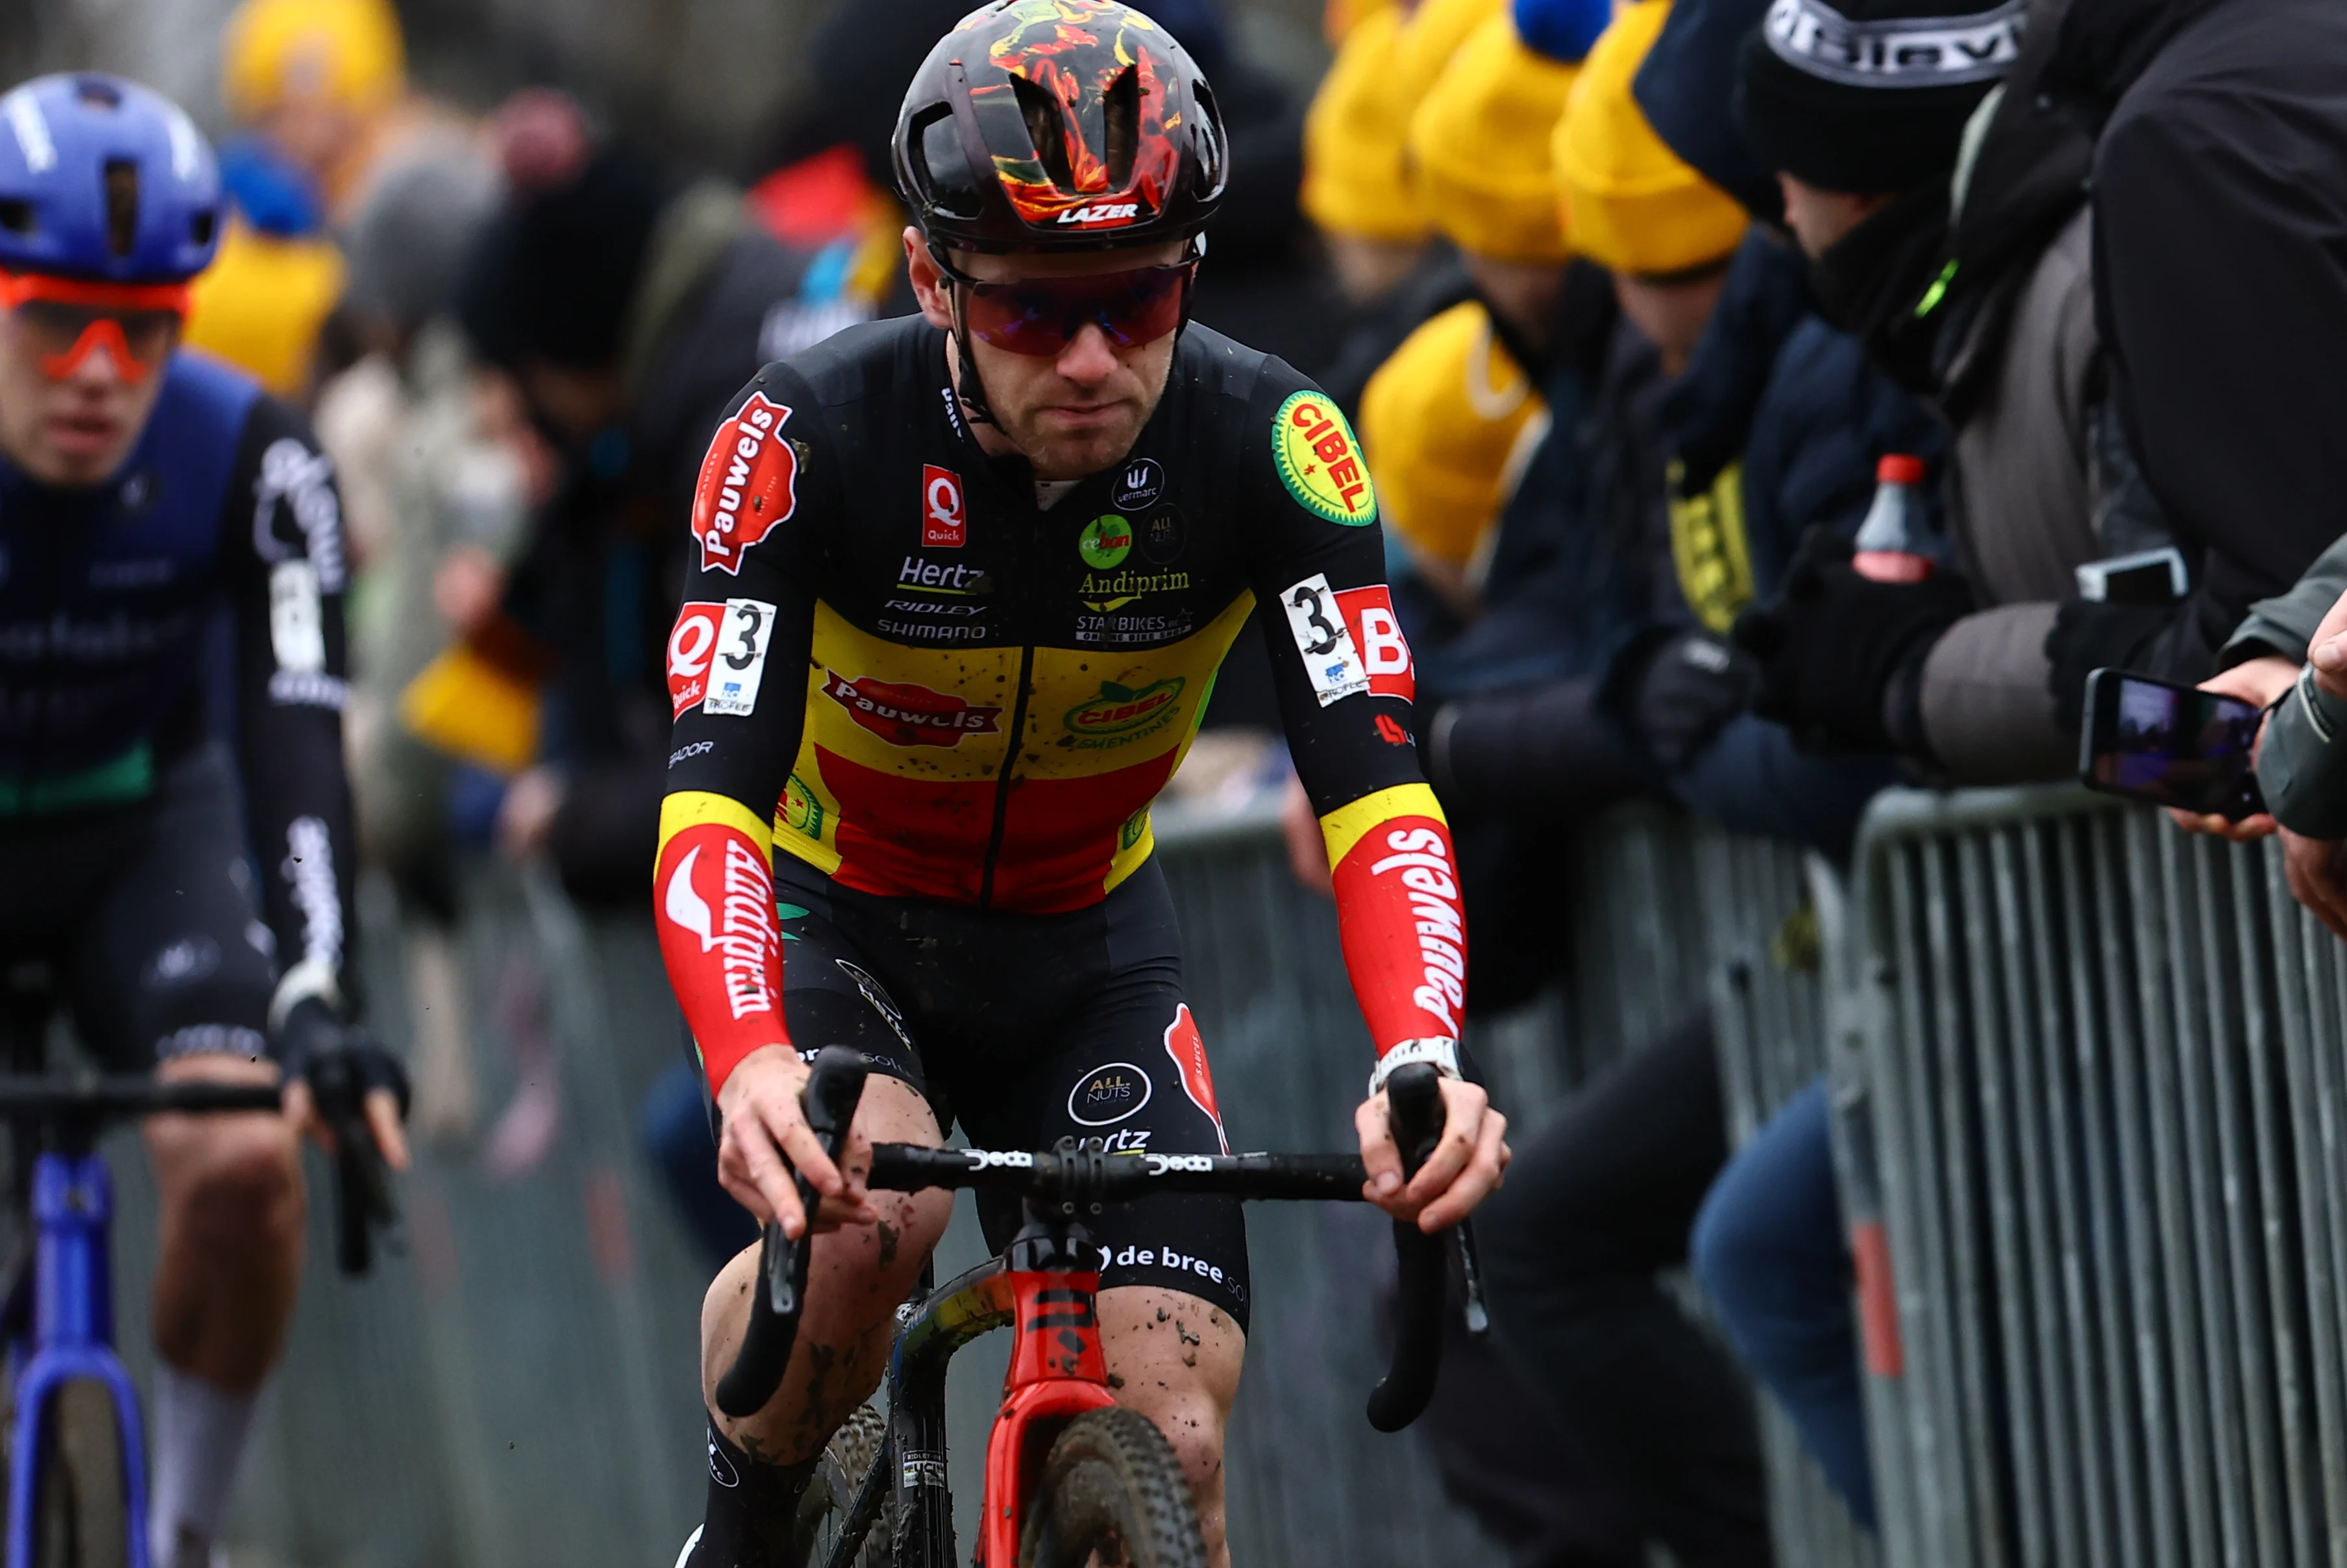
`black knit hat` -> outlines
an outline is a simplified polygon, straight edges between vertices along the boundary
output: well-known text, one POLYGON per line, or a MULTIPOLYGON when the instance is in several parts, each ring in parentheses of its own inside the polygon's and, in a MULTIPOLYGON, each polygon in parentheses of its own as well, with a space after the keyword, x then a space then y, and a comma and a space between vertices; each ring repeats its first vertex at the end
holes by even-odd
POLYGON ((1895 192, 1951 176, 1967 118, 2019 54, 2027 0, 1771 0, 1759 29, 1744 44, 1736 113, 1762 164, 1819 189, 1855 193, 1895 192))
POLYGON ((459 322, 485 358, 505 365, 537 357, 559 365, 597 370, 619 359, 621 333, 652 233, 671 190, 671 183, 648 152, 620 142, 601 149, 568 180, 518 196, 476 241, 457 303, 459 322))

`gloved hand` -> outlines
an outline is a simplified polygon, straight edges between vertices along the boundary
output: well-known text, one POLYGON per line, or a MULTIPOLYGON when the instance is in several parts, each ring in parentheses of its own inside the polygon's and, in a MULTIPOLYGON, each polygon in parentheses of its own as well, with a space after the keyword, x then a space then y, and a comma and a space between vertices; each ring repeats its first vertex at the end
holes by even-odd
POLYGON ((395 1170, 405 1169, 408 1156, 401 1126, 410 1105, 410 1086, 404 1064, 362 1026, 345 1023, 321 999, 311 997, 293 1005, 276 1031, 277 1055, 288 1086, 287 1109, 320 1143, 332 1147, 330 1122, 362 1112, 385 1162, 395 1170))
POLYGON ((1676 774, 1687 767, 1729 721, 1745 710, 1752 698, 1759 671, 1750 655, 1725 637, 1697 628, 1669 636, 1651 651, 1631 678, 1624 694, 1627 723, 1645 753, 1666 772, 1676 774))
POLYGON ((1732 630, 1734 641, 1759 661, 1759 682, 1751 706, 1757 714, 1785 723, 1803 750, 1887 753, 1898 749, 1885 718, 1886 697, 1894 681, 1974 604, 1963 580, 1942 572, 1914 583, 1881 583, 1861 576, 1850 566, 1851 545, 1821 525, 1812 525, 1802 536, 1779 595, 1768 604, 1745 610, 1732 630))

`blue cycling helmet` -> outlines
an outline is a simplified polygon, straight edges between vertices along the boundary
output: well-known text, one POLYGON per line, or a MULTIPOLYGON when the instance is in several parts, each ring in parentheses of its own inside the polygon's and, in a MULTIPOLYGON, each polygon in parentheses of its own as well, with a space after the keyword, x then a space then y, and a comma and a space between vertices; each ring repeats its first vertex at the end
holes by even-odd
POLYGON ((187 281, 210 264, 217 250, 222 209, 221 181, 214 152, 182 109, 152 90, 120 77, 93 73, 66 73, 34 78, 0 96, 0 269, 123 283, 174 283, 187 281))

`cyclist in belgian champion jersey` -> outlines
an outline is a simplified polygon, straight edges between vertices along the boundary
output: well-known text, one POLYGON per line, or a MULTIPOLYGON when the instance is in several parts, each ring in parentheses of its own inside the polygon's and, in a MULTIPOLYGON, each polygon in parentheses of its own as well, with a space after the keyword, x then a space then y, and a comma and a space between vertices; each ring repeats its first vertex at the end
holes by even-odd
POLYGON ((300 1277, 303 1205, 295 1129, 316 1117, 302 1074, 331 1051, 357 1068, 375 1138, 394 1166, 404 1164, 398 1064, 344 1021, 354 843, 341 748, 345 549, 332 469, 302 420, 239 371, 177 352, 191 279, 210 261, 225 214, 213 152, 178 106, 121 78, 87 74, 40 77, 0 97, 0 1007, 13 1039, 36 1039, 53 994, 70 1007, 81 1040, 113 1071, 231 1081, 286 1080, 288 1115, 158 1118, 148 1125, 161 1206, 149 1560, 161 1568, 208 1564, 261 1383, 280 1348, 300 1277), (209 630, 226 622, 232 713, 208 713, 209 630))
MULTIPOLYGON (((1208 84, 1163 29, 1114 0, 1000 0, 970 15, 929 54, 903 106, 894 144, 898 184, 919 224, 904 237, 920 316, 854 328, 756 376, 719 426, 693 503, 696 569, 668 649, 676 720, 654 892, 663 952, 721 1120, 720 1177, 753 1213, 802 1231, 792 1167, 823 1193, 805 1317, 781 1392, 753 1419, 711 1418, 709 1512, 682 1564, 743 1568, 784 1561, 787 1522, 826 1437, 879 1380, 893 1316, 948 1220, 948 1195, 867 1193, 857 1176, 869 1141, 935 1142, 958 1119, 977 1145, 1036 1149, 1071 1133, 1126 1152, 1225 1151, 1204 1045, 1182 994, 1178 933, 1152 849, 1149 806, 1184 754, 1236 630, 1259 604, 1295 764, 1317 805, 1334 872, 1347 964, 1378 1058, 1358 1122, 1374 1202, 1431 1230, 1462 1218, 1501 1179, 1504 1122, 1459 1069, 1464 942, 1450 835, 1413 750, 1410 661, 1389 602, 1373 484, 1336 405, 1286 365, 1186 322, 1191 283, 1225 177, 1227 149, 1208 84), (852 1044, 875 1063, 843 1173, 828 1161, 800 1114, 805 1052, 852 1044), (1405 1186, 1378 1092, 1388 1071, 1409 1060, 1440 1067, 1449 1128, 1437 1156, 1405 1186)), ((1159 1196, 1100 1218, 1101 1324, 1119 1399, 1153 1418, 1185 1466, 1214 1560, 1225 1561, 1221 1449, 1250 1308, 1244 1230, 1235 1201, 1159 1196)), ((754 1248, 722 1272, 703 1307, 704 1383, 732 1362, 748 1315, 754 1248)), ((992 1244, 1007 1241, 1018 1211, 980 1205, 992 1244)))

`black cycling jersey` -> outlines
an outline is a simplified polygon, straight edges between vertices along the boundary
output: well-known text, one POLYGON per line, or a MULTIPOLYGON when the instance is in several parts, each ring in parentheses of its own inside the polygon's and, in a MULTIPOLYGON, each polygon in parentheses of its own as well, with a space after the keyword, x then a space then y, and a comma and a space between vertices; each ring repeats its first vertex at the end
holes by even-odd
POLYGON ((1026 462, 984 455, 952 395, 942 331, 911 318, 856 327, 756 376, 719 426, 694 502, 695 570, 668 651, 675 726, 657 893, 670 970, 716 1082, 743 1052, 774 1040, 782 950, 753 893, 778 849, 852 890, 1025 914, 1061 913, 1093 906, 1144 863, 1153 846, 1148 810, 1195 735, 1220 661, 1258 602, 1290 748, 1337 863, 1374 829, 1389 828, 1443 911, 1413 911, 1380 832, 1377 879, 1343 902, 1348 965, 1380 1051, 1405 1039, 1455 1038, 1460 935, 1440 810, 1421 781, 1411 733, 1411 665, 1388 598, 1374 487, 1335 405, 1285 364, 1193 325, 1177 343, 1164 395, 1125 459, 1040 503, 1026 462), (1441 926, 1442 979, 1430 979, 1419 934, 1441 926))
POLYGON ((95 489, 68 491, 44 487, 0 458, 0 867, 14 875, 37 859, 29 848, 71 821, 77 833, 115 819, 125 835, 147 833, 161 780, 218 730, 233 733, 246 835, 261 874, 259 938, 300 989, 332 997, 342 992, 354 864, 352 811, 341 746, 341 714, 347 693, 343 603, 349 567, 333 467, 297 414, 265 396, 247 375, 184 352, 173 357, 145 431, 115 477, 95 489))

